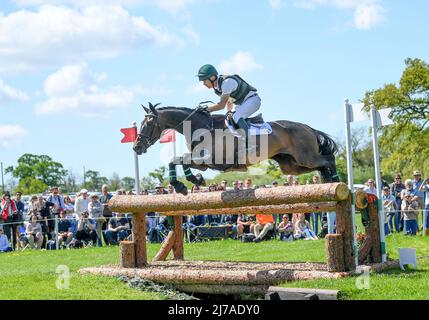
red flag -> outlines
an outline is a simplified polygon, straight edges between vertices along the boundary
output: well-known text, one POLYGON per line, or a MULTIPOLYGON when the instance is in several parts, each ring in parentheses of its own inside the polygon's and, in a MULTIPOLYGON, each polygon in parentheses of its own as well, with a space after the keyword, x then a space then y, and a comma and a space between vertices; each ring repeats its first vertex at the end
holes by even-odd
POLYGON ((136 127, 133 127, 129 128, 123 128, 119 130, 125 135, 121 141, 121 143, 134 143, 137 137, 137 129, 136 127))
POLYGON ((171 129, 168 130, 167 129, 162 137, 161 136, 160 143, 167 143, 174 142, 175 140, 175 131, 171 129))

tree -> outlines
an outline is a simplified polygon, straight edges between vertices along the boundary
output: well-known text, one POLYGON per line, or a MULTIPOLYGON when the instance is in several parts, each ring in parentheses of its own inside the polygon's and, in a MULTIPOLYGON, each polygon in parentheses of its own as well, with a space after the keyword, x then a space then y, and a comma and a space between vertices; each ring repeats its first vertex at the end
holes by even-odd
POLYGON ((99 175, 101 174, 97 171, 91 170, 87 170, 85 176, 85 181, 84 188, 91 190, 100 190, 103 184, 107 183, 108 179, 99 175))
MULTIPOLYGON (((35 179, 40 181, 44 184, 48 186, 55 186, 62 185, 67 172, 63 167, 61 163, 53 161, 52 158, 46 155, 23 154, 17 161, 19 165, 15 167, 11 166, 5 169, 5 173, 11 173, 13 177, 19 179, 20 181, 24 179, 29 178, 35 179)), ((26 180, 27 182, 30 180, 26 180)))
POLYGON ((119 176, 116 172, 114 172, 108 182, 110 190, 116 190, 120 189, 121 185, 121 180, 119 176))
POLYGON ((121 183, 122 187, 126 190, 133 190, 135 186, 135 179, 131 177, 125 177, 121 179, 121 183))
POLYGON ((36 194, 45 192, 48 188, 48 184, 47 186, 42 180, 36 179, 32 177, 26 177, 24 178, 19 180, 19 181, 17 188, 15 189, 20 191, 24 194, 36 194))
POLYGON ((150 177, 155 180, 161 184, 165 184, 167 179, 166 176, 167 168, 164 166, 161 167, 151 172, 149 172, 149 177, 150 177))
POLYGON ((405 62, 406 66, 398 85, 391 83, 387 84, 382 88, 366 92, 363 100, 366 110, 369 110, 370 106, 374 105, 376 109, 392 108, 391 117, 396 124, 383 128, 380 141, 381 161, 381 167, 386 174, 392 175, 396 173, 401 173, 407 176, 411 176, 413 170, 418 169, 429 174, 429 161, 427 156, 429 149, 429 64, 419 59, 414 59, 408 58, 405 62))

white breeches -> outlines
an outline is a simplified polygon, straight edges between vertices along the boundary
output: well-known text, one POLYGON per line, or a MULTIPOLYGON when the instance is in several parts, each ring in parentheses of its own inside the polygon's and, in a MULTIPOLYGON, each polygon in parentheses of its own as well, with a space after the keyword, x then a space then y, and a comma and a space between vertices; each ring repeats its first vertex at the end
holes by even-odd
POLYGON ((235 106, 235 112, 233 118, 236 123, 241 118, 245 119, 248 118, 260 108, 261 104, 261 99, 258 94, 254 96, 249 98, 243 102, 243 104, 235 106))

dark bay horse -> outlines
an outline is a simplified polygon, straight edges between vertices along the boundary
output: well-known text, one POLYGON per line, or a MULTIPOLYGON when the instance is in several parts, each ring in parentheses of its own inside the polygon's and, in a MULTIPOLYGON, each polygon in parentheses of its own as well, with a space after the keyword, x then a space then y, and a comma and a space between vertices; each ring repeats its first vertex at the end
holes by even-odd
POLYGON ((335 182, 340 181, 337 174, 334 154, 338 151, 336 144, 327 134, 300 123, 283 120, 268 122, 271 126, 273 132, 265 137, 265 141, 260 135, 259 140, 255 138, 254 144, 260 155, 252 157, 245 152, 244 160, 239 162, 238 141, 225 126, 225 115, 211 115, 207 112, 196 109, 173 107, 159 107, 149 104, 149 108, 144 107, 146 115, 141 125, 139 133, 133 147, 134 151, 139 154, 146 153, 149 147, 159 140, 163 131, 168 129, 172 129, 184 135, 190 152, 175 158, 169 163, 170 177, 170 182, 178 193, 186 194, 187 190, 183 183, 176 179, 176 165, 182 165, 187 180, 198 185, 204 184, 204 179, 195 177, 190 168, 204 171, 208 168, 221 171, 244 171, 256 161, 262 161, 268 159, 273 159, 279 164, 281 171, 285 174, 297 175, 317 170, 321 173, 323 182, 335 182), (233 151, 231 159, 231 151, 228 159, 228 149, 233 151))

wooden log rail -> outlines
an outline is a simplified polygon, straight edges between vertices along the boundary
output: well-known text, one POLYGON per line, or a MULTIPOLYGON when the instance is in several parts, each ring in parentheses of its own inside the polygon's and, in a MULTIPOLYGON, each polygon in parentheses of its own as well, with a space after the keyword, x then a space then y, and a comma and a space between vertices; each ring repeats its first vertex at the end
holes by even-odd
POLYGON ((210 192, 204 193, 195 193, 184 196, 180 194, 174 194, 154 196, 126 195, 114 196, 109 202, 109 208, 114 212, 134 213, 134 219, 138 221, 138 228, 133 228, 133 237, 136 252, 135 257, 136 267, 142 267, 146 265, 146 244, 145 236, 141 234, 145 229, 142 224, 145 212, 158 212, 164 215, 174 216, 175 231, 170 233, 160 251, 156 256, 155 260, 165 260, 172 248, 175 259, 183 259, 183 240, 182 215, 227 214, 265 214, 288 213, 323 212, 333 211, 337 213, 337 237, 329 239, 326 243, 328 266, 329 271, 353 271, 355 267, 351 210, 352 197, 346 183, 331 183, 329 184, 307 185, 288 187, 266 188, 237 191, 210 192))

